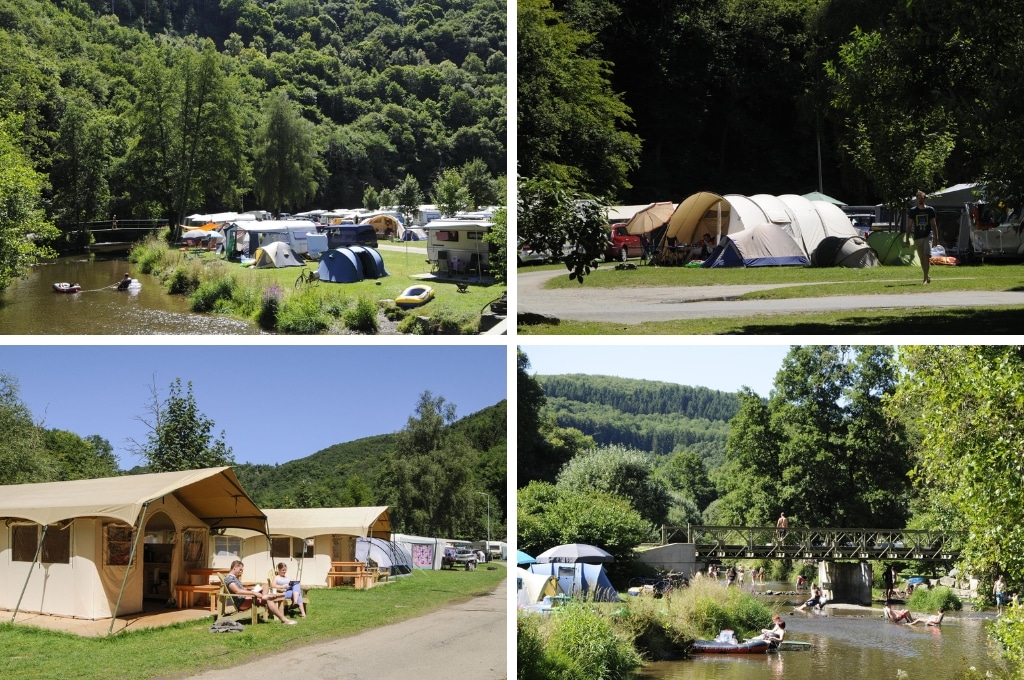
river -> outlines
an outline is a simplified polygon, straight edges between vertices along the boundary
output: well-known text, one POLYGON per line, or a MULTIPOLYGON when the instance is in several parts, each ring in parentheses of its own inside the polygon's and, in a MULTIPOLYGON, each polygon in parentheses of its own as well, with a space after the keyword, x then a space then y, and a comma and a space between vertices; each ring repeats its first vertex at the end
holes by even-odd
POLYGON ((168 295, 155 278, 137 273, 125 259, 91 259, 84 255, 64 257, 32 268, 27 278, 14 281, 6 291, 0 292, 0 335, 44 335, 51 334, 94 335, 98 334, 129 335, 173 334, 178 335, 219 334, 256 334, 261 331, 253 324, 223 316, 190 313, 185 297, 168 295), (140 291, 120 292, 109 287, 121 279, 126 271, 143 284, 140 291), (63 294, 54 292, 51 285, 56 282, 79 283, 83 289, 81 293, 63 294))
POLYGON ((950 611, 939 628, 917 625, 895 624, 882 619, 880 607, 847 609, 837 606, 826 608, 825 614, 792 611, 790 607, 780 607, 786 624, 786 639, 812 643, 810 649, 747 656, 698 655, 688 661, 652 663, 634 676, 638 680, 808 680, 857 680, 861 678, 944 680, 956 677, 958 672, 973 666, 983 674, 987 671, 995 673, 1003 668, 986 633, 985 624, 993 615, 950 611))

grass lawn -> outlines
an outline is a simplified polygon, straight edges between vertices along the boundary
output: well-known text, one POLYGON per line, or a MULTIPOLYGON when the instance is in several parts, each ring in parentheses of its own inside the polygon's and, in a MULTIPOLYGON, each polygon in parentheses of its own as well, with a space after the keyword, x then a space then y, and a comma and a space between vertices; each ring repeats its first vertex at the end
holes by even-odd
MULTIPOLYGON (((504 565, 492 563, 475 571, 417 571, 392 583, 364 591, 345 589, 318 589, 311 592, 308 617, 294 626, 285 626, 275 622, 263 623, 239 633, 209 633, 212 617, 159 629, 145 629, 102 638, 88 638, 6 623, 0 624, 0 676, 6 680, 78 680, 139 679, 232 666, 240 662, 302 644, 343 636, 426 614, 452 602, 490 593, 507 574, 504 565)), ((458 650, 468 654, 473 650, 458 650)))
MULTIPOLYGON (((520 335, 624 334, 629 335, 676 334, 823 334, 846 333, 869 334, 1004 334, 1017 332, 1021 310, 1017 307, 974 307, 959 309, 868 309, 823 313, 779 314, 648 322, 638 324, 561 320, 558 325, 517 326, 520 335)), ((719 285, 785 285, 781 287, 731 296, 739 300, 763 300, 858 295, 916 293, 923 292, 920 267, 878 267, 865 269, 788 267, 736 268, 712 269, 640 266, 637 270, 615 270, 613 265, 603 265, 580 283, 568 280, 568 275, 556 277, 545 284, 546 290, 600 288, 696 287, 719 285)), ((1010 263, 959 267, 933 266, 930 271, 932 282, 927 291, 1024 291, 1024 267, 1010 263)), ((563 265, 547 265, 530 270, 564 270, 563 265)))
POLYGON ((162 279, 171 291, 189 293, 192 311, 221 314, 249 321, 256 321, 269 292, 275 290, 279 308, 289 322, 263 326, 284 333, 345 333, 347 328, 365 328, 345 318, 352 311, 359 311, 358 320, 377 315, 381 332, 415 332, 415 328, 404 331, 399 322, 406 317, 430 317, 432 326, 465 333, 477 333, 481 313, 491 311, 485 307, 504 293, 507 287, 502 284, 478 284, 466 279, 459 281, 469 284, 465 292, 460 292, 455 282, 428 281, 435 293, 434 298, 420 307, 405 311, 396 309, 394 298, 411 285, 422 283, 412 276, 430 272, 425 245, 397 244, 379 250, 389 276, 345 284, 297 284, 300 274, 317 271, 317 262, 309 262, 303 267, 256 270, 228 262, 221 256, 206 252, 197 257, 166 247, 157 240, 151 239, 133 251, 133 262, 145 273, 153 273, 162 279))

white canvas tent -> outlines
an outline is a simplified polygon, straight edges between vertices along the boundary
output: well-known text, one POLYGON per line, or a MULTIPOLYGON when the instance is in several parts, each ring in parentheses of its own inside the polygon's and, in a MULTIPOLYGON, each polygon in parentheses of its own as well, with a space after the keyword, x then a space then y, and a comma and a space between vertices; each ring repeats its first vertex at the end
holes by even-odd
POLYGON ((266 535, 238 529, 226 530, 225 535, 239 538, 239 554, 214 552, 213 567, 227 568, 234 559, 244 560, 249 576, 262 581, 279 562, 287 564, 289 573, 309 586, 326 586, 332 561, 354 561, 356 553, 356 537, 390 538, 391 528, 387 505, 369 507, 293 509, 265 509, 270 539, 266 535))
POLYGON ((97 620, 143 611, 143 599, 169 600, 173 594, 170 585, 183 580, 186 567, 207 567, 206 542, 211 527, 239 527, 255 532, 266 532, 266 518, 242 488, 230 467, 59 482, 0 486, 0 516, 6 523, 0 534, 0 581, 8 585, 0 590, 0 608, 97 620))
POLYGON ((802 266, 810 263, 795 240, 779 226, 768 222, 764 222, 734 234, 723 236, 720 243, 701 266, 705 268, 776 266, 802 266))
POLYGON ((697 243, 707 233, 720 242, 723 236, 736 237, 739 233, 765 223, 773 224, 791 237, 809 260, 819 244, 826 236, 849 237, 858 235, 847 216, 836 206, 825 201, 811 201, 801 196, 790 194, 775 196, 764 194, 745 196, 733 194, 722 196, 709 192, 699 192, 682 201, 673 214, 666 231, 663 247, 669 247, 669 238, 680 244, 697 243))
POLYGON ((392 575, 411 573, 412 568, 412 559, 411 552, 396 542, 382 538, 372 537, 356 537, 355 561, 366 562, 372 559, 380 568, 388 568, 392 575))

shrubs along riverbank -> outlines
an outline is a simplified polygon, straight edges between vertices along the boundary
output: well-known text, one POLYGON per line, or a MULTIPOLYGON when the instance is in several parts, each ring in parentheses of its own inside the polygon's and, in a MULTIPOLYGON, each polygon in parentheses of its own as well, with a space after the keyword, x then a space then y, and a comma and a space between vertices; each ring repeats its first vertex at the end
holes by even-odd
POLYGON ((695 578, 688 588, 673 591, 664 598, 629 598, 617 603, 570 602, 553 614, 547 615, 520 612, 517 618, 517 656, 519 680, 540 680, 545 677, 572 680, 624 677, 645 662, 685 657, 691 641, 716 637, 722 629, 732 629, 738 638, 751 637, 770 624, 771 610, 751 594, 736 588, 727 588, 708 579, 695 578))
POLYGON ((141 273, 156 277, 170 294, 187 296, 192 312, 223 314, 253 322, 266 331, 285 334, 357 333, 474 334, 480 331, 481 309, 504 292, 501 286, 470 286, 468 292, 456 294, 456 285, 444 283, 432 284, 439 294, 426 307, 407 311, 397 308, 393 299, 412 282, 410 275, 424 271, 422 252, 411 263, 400 253, 381 251, 390 277, 350 284, 296 284, 298 273, 308 270, 297 268, 251 270, 209 253, 195 254, 171 248, 160 237, 151 237, 131 250, 130 259, 141 273))

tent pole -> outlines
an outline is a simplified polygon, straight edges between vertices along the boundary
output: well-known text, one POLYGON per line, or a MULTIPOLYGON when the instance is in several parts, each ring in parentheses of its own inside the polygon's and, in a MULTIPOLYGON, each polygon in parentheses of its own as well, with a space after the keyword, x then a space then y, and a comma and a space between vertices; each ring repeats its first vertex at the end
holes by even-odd
POLYGON ((25 583, 23 587, 10 622, 14 622, 24 595, 27 589, 27 586, 32 574, 32 568, 34 567, 38 560, 41 550, 49 525, 44 525, 42 533, 32 563, 29 568, 25 583))
POLYGON ((108 630, 108 636, 112 633, 118 613, 119 607, 126 585, 127 581, 137 548, 138 541, 143 532, 146 514, 150 501, 146 501, 142 507, 142 512, 139 520, 138 527, 135 538, 132 543, 128 563, 126 567, 125 574, 112 617, 110 627, 108 630))

